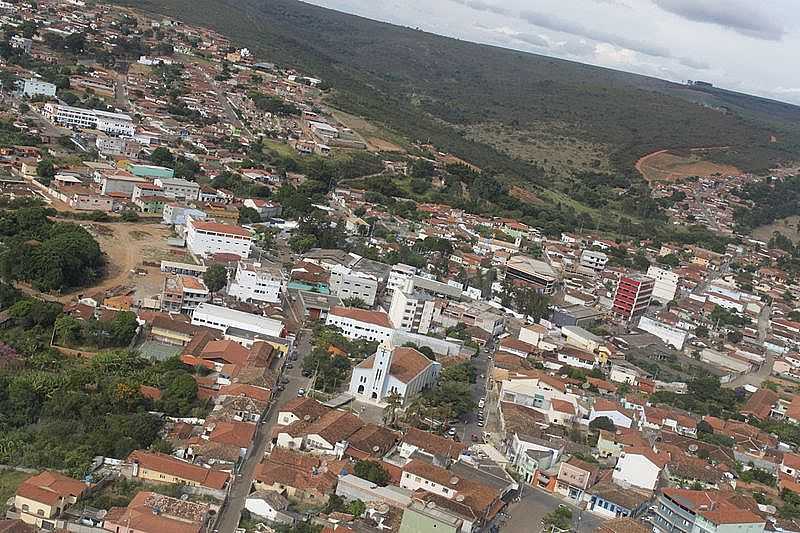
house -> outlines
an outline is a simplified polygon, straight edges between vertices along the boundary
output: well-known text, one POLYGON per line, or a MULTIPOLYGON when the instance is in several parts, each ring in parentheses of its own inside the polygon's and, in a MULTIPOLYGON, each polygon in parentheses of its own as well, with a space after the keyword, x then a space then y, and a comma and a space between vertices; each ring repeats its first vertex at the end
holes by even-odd
POLYGON ((752 394, 740 411, 744 415, 762 421, 768 419, 775 405, 778 403, 779 397, 774 391, 765 388, 761 388, 752 394))
POLYGON ((224 496, 224 491, 228 484, 230 476, 228 472, 210 469, 181 460, 169 455, 156 452, 141 450, 135 450, 127 457, 126 463, 129 467, 128 473, 131 478, 146 482, 163 483, 199 487, 219 492, 224 496))
POLYGON ((249 198, 244 201, 243 205, 253 209, 258 212, 261 220, 265 220, 280 216, 282 211, 282 206, 278 203, 263 199, 257 198, 249 198))
POLYGON ((307 503, 324 504, 330 495, 334 493, 338 475, 343 467, 343 462, 328 460, 281 448, 275 448, 256 468, 254 479, 254 484, 257 491, 271 491, 285 494, 289 499, 307 503))
POLYGON ((759 533, 764 531, 766 520, 754 512, 759 510, 754 500, 742 496, 732 491, 694 490, 678 488, 664 488, 655 504, 656 514, 652 524, 656 533, 668 533, 676 531, 701 531, 715 533, 738 531, 750 533, 759 533))
POLYGON ((463 524, 463 520, 456 515, 441 507, 419 500, 414 500, 404 510, 400 526, 399 533, 458 533, 462 530, 463 524))
POLYGON ((212 516, 210 505, 191 502, 166 496, 153 492, 142 491, 138 493, 126 507, 112 507, 104 518, 103 529, 115 533, 200 533, 206 531, 212 516))
POLYGON ((354 367, 350 381, 349 392, 364 400, 380 404, 385 403, 386 398, 393 394, 399 395, 403 403, 435 384, 441 370, 441 364, 431 360, 414 348, 406 347, 392 347, 385 342, 379 345, 377 352, 354 367))
POLYGON ((650 446, 648 442, 636 428, 624 429, 626 428, 618 428, 613 432, 600 429, 596 446, 600 457, 606 458, 611 457, 618 458, 626 448, 637 447, 645 447, 650 446))
POLYGON ((457 442, 451 439, 417 429, 418 428, 410 428, 402 438, 398 448, 398 454, 405 459, 410 459, 415 452, 422 452, 431 456, 441 458, 443 463, 449 460, 457 459, 460 455, 468 446, 464 443, 457 442))
POLYGON ((288 425, 301 420, 315 420, 331 410, 312 398, 302 396, 291 400, 282 406, 278 412, 277 425, 288 425))
POLYGON ((582 502, 587 490, 597 482, 600 471, 599 466, 590 464, 575 457, 571 457, 568 461, 562 462, 559 467, 555 489, 556 492, 578 503, 582 502))
POLYGON ((558 361, 567 365, 578 368, 591 369, 595 366, 597 358, 595 355, 590 352, 569 346, 563 346, 558 349, 557 356, 558 361))
POLYGON ((649 491, 654 491, 658 484, 662 470, 666 467, 670 460, 670 455, 665 452, 656 452, 648 447, 631 447, 623 451, 620 455, 612 475, 612 480, 619 485, 625 487, 632 487, 649 491))
POLYGON ((54 521, 66 508, 75 503, 89 487, 87 484, 52 471, 45 471, 27 479, 18 486, 14 501, 14 507, 20 514, 19 518, 24 522, 40 528, 54 529, 54 521))
POLYGON ((252 514, 258 517, 264 518, 270 522, 279 524, 290 525, 294 523, 294 517, 286 512, 289 506, 289 502, 285 497, 278 493, 273 491, 257 491, 248 495, 245 502, 245 508, 252 514))
POLYGON ((607 520, 600 525, 596 533, 651 533, 654 529, 651 527, 647 527, 644 523, 628 517, 623 517, 607 520))
POLYGON ((628 429, 632 426, 634 418, 633 413, 623 407, 616 402, 600 398, 595 403, 592 407, 589 417, 590 423, 596 419, 602 417, 610 419, 616 427, 620 427, 628 429))
POLYGON ((605 518, 636 517, 644 513, 650 500, 649 495, 629 488, 624 488, 609 482, 601 482, 589 490, 589 501, 586 510, 605 518))

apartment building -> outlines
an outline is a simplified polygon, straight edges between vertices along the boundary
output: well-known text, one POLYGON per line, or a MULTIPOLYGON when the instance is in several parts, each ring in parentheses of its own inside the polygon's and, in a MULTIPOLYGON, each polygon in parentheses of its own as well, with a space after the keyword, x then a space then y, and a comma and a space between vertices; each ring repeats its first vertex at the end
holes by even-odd
POLYGON ((695 490, 676 488, 664 488, 656 503, 656 515, 653 521, 653 529, 656 533, 691 532, 718 533, 763 533, 766 524, 765 520, 751 510, 742 507, 736 493, 731 491, 727 492, 695 490))
POLYGON ((546 294, 553 294, 556 290, 559 279, 555 271, 548 263, 523 255, 518 255, 509 258, 506 264, 506 270, 505 274, 507 279, 520 281, 532 286, 541 293, 546 294))
POLYGON ((387 314, 383 312, 336 306, 329 310, 325 325, 332 325, 340 328, 344 336, 350 339, 359 339, 382 342, 391 340, 395 330, 387 314))
POLYGON ((387 294, 392 295, 396 289, 404 287, 407 281, 417 275, 419 270, 415 267, 400 263, 399 263, 392 266, 387 282, 386 289, 387 294))
POLYGON ((250 254, 252 243, 252 237, 249 231, 239 226, 197 220, 188 216, 186 224, 186 245, 191 253, 204 258, 217 254, 224 253, 237 255, 242 258, 247 258, 250 254))
POLYGON ((169 198, 184 200, 197 200, 200 192, 200 185, 194 182, 178 178, 159 178, 154 180, 154 185, 161 187, 163 194, 169 198))
POLYGON ((654 280, 650 277, 639 275, 634 275, 630 276, 623 276, 619 281, 615 295, 612 308, 613 312, 625 320, 630 321, 635 317, 641 316, 645 312, 651 301, 654 285, 654 280))
POLYGON ((284 325, 282 321, 207 303, 201 303, 195 309, 192 315, 191 325, 202 326, 222 331, 228 337, 248 347, 252 345, 258 337, 279 338, 283 335, 284 325))
POLYGON ((599 273, 604 270, 608 262, 608 257, 605 253, 588 249, 582 251, 580 258, 580 265, 585 268, 588 268, 599 273))
POLYGON ((236 273, 228 291, 228 295, 245 302, 255 302, 280 303, 282 291, 284 290, 284 279, 280 268, 275 265, 248 260, 238 262, 236 273))
POLYGON ((22 96, 31 97, 38 96, 55 97, 57 88, 54 84, 38 79, 30 78, 32 79, 21 80, 17 82, 18 88, 22 96))
POLYGON ((413 280, 408 279, 404 287, 396 289, 393 293, 389 313, 390 320, 399 330, 426 335, 430 331, 434 318, 437 313, 436 299, 425 292, 413 290, 413 280))

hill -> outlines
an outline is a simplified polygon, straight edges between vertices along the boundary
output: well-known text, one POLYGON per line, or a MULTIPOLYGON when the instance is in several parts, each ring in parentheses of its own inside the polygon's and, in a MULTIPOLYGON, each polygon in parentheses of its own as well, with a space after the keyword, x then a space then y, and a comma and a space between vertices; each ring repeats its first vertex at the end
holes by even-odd
POLYGON ((743 170, 759 170, 800 153, 800 107, 712 88, 700 90, 651 78, 547 57, 467 42, 379 22, 291 0, 121 0, 125 4, 216 29, 238 43, 253 48, 276 64, 296 67, 324 78, 336 91, 331 101, 343 110, 384 124, 410 139, 427 139, 482 166, 543 183, 547 175, 589 170, 633 171, 636 159, 659 149, 729 146, 731 151, 714 156, 743 170))

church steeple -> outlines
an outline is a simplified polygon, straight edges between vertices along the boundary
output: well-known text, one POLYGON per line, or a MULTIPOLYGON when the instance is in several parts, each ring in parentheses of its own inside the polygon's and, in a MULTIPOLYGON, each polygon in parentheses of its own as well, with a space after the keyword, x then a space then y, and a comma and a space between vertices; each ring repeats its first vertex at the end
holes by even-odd
POLYGON ((372 398, 381 401, 387 393, 386 388, 390 371, 393 355, 393 349, 388 341, 384 341, 379 346, 375 355, 373 367, 374 376, 372 398))

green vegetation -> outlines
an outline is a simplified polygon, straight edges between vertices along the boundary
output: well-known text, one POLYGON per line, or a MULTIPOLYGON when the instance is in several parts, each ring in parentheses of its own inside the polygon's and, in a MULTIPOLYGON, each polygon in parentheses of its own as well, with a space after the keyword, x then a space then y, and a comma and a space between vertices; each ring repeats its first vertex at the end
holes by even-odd
MULTIPOLYGON (((55 322, 54 341, 61 346, 72 348, 88 348, 94 350, 114 347, 119 348, 128 346, 134 338, 138 325, 135 313, 128 311, 121 311, 114 314, 110 320, 96 319, 81 321, 67 315, 60 316, 55 322)), ((21 302, 17 302, 12 310, 19 306, 21 302)))
POLYGON ((21 483, 33 474, 12 470, 4 470, 0 470, 0 510, 6 511, 5 502, 15 494, 18 487, 21 483))
POLYGON ((664 403, 700 415, 710 415, 722 418, 739 419, 738 409, 741 399, 733 390, 721 388, 718 378, 710 376, 696 378, 689 382, 687 394, 678 394, 670 392, 657 392, 649 397, 652 404, 664 403))
POLYGON ((48 218, 53 212, 40 206, 0 212, 0 271, 6 280, 28 281, 39 291, 58 291, 86 285, 98 277, 104 265, 104 259, 98 244, 88 232, 78 225, 52 221, 48 218))
POLYGON ((215 293, 223 289, 227 285, 228 279, 228 273, 223 264, 215 263, 210 265, 203 275, 203 281, 210 292, 215 293))
POLYGON ((565 505, 560 505, 555 510, 547 514, 543 519, 543 529, 548 531, 553 530, 555 531, 560 530, 564 531, 569 530, 572 524, 573 514, 571 510, 565 505))
POLYGON ((410 423, 422 426, 426 425, 425 419, 432 420, 437 420, 444 423, 461 417, 475 408, 475 404, 471 397, 471 383, 475 383, 477 376, 475 368, 467 361, 444 369, 436 386, 415 397, 406 410, 406 418, 410 423))
POLYGON ((780 180, 766 180, 756 183, 752 183, 745 186, 740 190, 739 195, 742 200, 753 202, 753 207, 740 208, 735 211, 734 218, 740 230, 746 232, 763 225, 768 225, 779 219, 800 214, 800 176, 793 176, 780 180))
POLYGON ((363 460, 359 460, 354 467, 354 474, 359 477, 370 481, 380 486, 386 486, 390 480, 390 476, 383 466, 378 462, 363 460))

